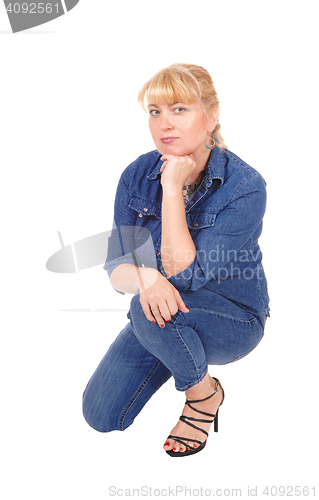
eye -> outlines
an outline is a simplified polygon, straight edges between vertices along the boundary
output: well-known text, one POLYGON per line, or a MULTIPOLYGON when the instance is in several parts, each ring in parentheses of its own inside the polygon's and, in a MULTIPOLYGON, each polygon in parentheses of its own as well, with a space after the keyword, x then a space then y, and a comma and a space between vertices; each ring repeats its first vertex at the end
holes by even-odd
POLYGON ((171 110, 177 114, 179 114, 187 110, 186 109, 186 108, 179 106, 175 107, 171 110))
POLYGON ((159 110, 155 109, 150 109, 149 111, 149 115, 152 116, 158 116, 159 112, 159 110))

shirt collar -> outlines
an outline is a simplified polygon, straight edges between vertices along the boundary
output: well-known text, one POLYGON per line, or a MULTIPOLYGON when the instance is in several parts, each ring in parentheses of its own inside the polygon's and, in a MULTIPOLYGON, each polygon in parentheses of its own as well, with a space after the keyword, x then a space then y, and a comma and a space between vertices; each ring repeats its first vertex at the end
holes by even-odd
MULTIPOLYGON (((220 185, 224 184, 225 174, 224 169, 226 165, 227 161, 226 156, 216 145, 212 151, 207 165, 206 172, 206 186, 209 187, 212 183, 214 179, 220 179, 220 185)), ((160 159, 161 155, 158 153, 159 157, 155 167, 152 171, 147 177, 150 180, 156 180, 161 174, 160 169, 163 163, 160 159)))
POLYGON ((220 185, 224 184, 225 176, 225 168, 227 161, 224 152, 220 150, 216 145, 212 151, 207 165, 206 172, 207 172, 206 177, 207 184, 205 185, 208 187, 211 185, 214 179, 220 179, 220 185))

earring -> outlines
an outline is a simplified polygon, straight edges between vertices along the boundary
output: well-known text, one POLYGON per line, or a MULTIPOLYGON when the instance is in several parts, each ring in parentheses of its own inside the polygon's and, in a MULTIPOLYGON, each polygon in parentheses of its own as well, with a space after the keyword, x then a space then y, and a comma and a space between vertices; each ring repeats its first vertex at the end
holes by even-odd
POLYGON ((215 145, 216 144, 214 139, 211 137, 209 137, 206 141, 205 143, 205 147, 208 149, 213 149, 215 145), (208 141, 212 141, 212 142, 211 146, 208 146, 207 143, 208 141))

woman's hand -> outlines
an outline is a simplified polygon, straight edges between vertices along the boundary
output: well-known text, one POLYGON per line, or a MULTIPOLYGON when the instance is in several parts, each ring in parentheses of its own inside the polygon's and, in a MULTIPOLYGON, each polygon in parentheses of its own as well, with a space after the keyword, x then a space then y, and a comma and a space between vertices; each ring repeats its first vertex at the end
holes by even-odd
POLYGON ((140 289, 140 302, 147 319, 153 323, 157 322, 162 329, 165 325, 165 321, 169 322, 172 316, 179 310, 183 312, 187 312, 189 311, 176 288, 162 275, 157 270, 148 268, 140 268, 141 274, 141 280, 142 286, 140 289))
POLYGON ((193 158, 193 154, 188 155, 184 156, 177 156, 166 154, 161 157, 161 160, 164 162, 160 170, 162 173, 161 182, 163 189, 168 188, 172 188, 179 191, 182 191, 183 186, 190 177, 196 168, 196 164, 193 158))

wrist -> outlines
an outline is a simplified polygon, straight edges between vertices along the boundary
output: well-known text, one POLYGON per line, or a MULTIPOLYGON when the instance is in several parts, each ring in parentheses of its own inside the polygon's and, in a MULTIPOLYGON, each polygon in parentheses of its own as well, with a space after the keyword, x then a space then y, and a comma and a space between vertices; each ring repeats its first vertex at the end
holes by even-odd
POLYGON ((173 200, 178 200, 183 199, 183 186, 179 186, 173 185, 171 186, 167 186, 163 187, 163 198, 173 200))
POLYGON ((137 268, 138 282, 138 286, 139 292, 146 290, 148 288, 154 284, 159 277, 163 277, 162 276, 160 272, 153 268, 141 267, 142 268, 137 268))

